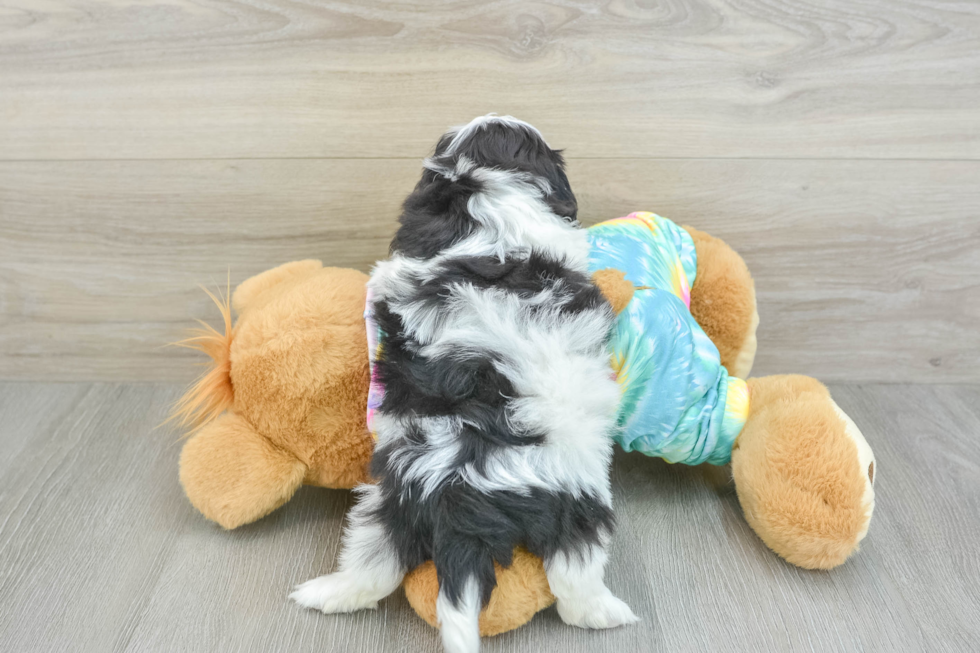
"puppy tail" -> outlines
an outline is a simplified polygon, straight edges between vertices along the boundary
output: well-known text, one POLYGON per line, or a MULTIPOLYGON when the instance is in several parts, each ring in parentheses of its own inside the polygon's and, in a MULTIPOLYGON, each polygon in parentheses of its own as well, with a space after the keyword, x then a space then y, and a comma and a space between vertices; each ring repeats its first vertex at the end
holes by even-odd
POLYGON ((192 331, 188 338, 172 344, 202 352, 211 357, 207 369, 174 405, 168 418, 163 424, 175 423, 190 436, 214 420, 233 404, 234 396, 231 371, 230 353, 235 331, 232 325, 229 282, 229 288, 220 298, 206 288, 202 288, 216 305, 223 319, 223 332, 199 320, 202 328, 192 331))
POLYGON ((436 607, 444 648, 447 653, 478 653, 480 646, 479 619, 481 608, 481 585, 475 575, 470 575, 462 584, 456 596, 452 596, 444 587, 440 590, 436 603, 436 607))
POLYGON ((440 587, 436 603, 436 610, 445 650, 449 653, 478 653, 480 646, 480 634, 479 619, 482 608, 488 603, 496 582, 496 574, 493 560, 486 546, 476 538, 470 537, 455 530, 436 537, 433 555, 440 587))

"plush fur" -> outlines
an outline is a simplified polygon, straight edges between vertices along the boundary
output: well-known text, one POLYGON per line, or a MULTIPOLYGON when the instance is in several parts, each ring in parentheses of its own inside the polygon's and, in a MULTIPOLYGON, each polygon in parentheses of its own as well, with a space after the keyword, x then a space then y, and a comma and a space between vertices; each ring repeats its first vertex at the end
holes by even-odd
POLYGON ((741 257, 723 241, 691 227, 683 227, 691 236, 696 248, 698 267, 691 293, 690 312, 718 349, 722 364, 732 376, 745 379, 751 372, 757 348, 756 334, 759 318, 756 308, 754 283, 747 267, 741 257), (711 262, 701 266, 702 261, 711 262))
POLYGON ((635 290, 633 284, 625 279, 625 272, 611 269, 603 269, 595 272, 592 277, 593 282, 609 303, 614 313, 618 315, 628 304, 632 300, 635 290))
POLYGON ((209 368, 176 403, 166 423, 175 423, 181 428, 193 433, 214 420, 233 404, 234 394, 231 379, 231 347, 233 336, 230 289, 219 299, 208 288, 201 287, 217 307, 224 323, 222 332, 201 321, 202 328, 194 330, 191 336, 173 345, 202 352, 211 358, 212 363, 209 368))
POLYGON ((236 291, 231 301, 240 317, 232 330, 228 302, 217 302, 225 319, 225 333, 214 331, 196 336, 194 343, 213 357, 214 365, 178 404, 176 417, 192 427, 192 436, 181 453, 181 482, 191 503, 207 517, 230 529, 258 519, 288 500, 301 484, 348 488, 367 480, 367 466, 374 445, 365 424, 369 372, 363 312, 367 276, 351 269, 323 268, 318 261, 300 261, 276 268, 246 281, 236 291))
MULTIPOLYGON (((555 599, 549 587, 542 560, 522 547, 517 547, 513 552, 511 565, 505 568, 495 563, 497 583, 489 601, 479 615, 479 628, 481 636, 492 636, 512 629, 514 625, 528 621, 535 613, 552 605, 555 599)), ((434 563, 430 560, 410 572, 404 581, 406 597, 418 614, 433 627, 438 627, 435 598, 440 592, 434 563)))
POLYGON ((269 439, 258 432, 238 413, 226 412, 208 425, 190 439, 183 449, 180 468, 180 480, 188 496, 199 510, 226 528, 234 528, 262 517, 285 503, 302 483, 308 468, 289 452, 273 445, 269 439))
POLYGON ((510 118, 483 117, 443 137, 412 195, 407 199, 389 259, 377 265, 368 284, 384 351, 374 365, 386 392, 374 422, 378 440, 370 471, 378 481, 355 511, 338 573, 301 585, 292 597, 300 604, 330 612, 368 606, 399 584, 406 572, 432 558, 441 584, 436 606, 445 648, 453 653, 479 649, 478 617, 496 584, 495 564, 510 567, 514 547, 521 544, 542 558, 562 616, 569 624, 594 628, 615 627, 637 619, 604 585, 605 547, 613 526, 608 474, 619 389, 612 377, 606 345, 614 314, 588 275, 588 238, 575 219, 575 200, 564 174, 562 160, 533 127, 510 118), (370 555, 353 554, 367 531, 372 531, 370 555))
POLYGON ((857 449, 864 440, 855 426, 849 434, 849 418, 840 413, 825 386, 808 376, 783 375, 749 379, 752 407, 749 418, 733 449, 732 468, 739 499, 747 521, 770 548, 793 564, 810 569, 827 569, 841 564, 855 550, 866 533, 874 506, 873 479, 873 457, 863 466, 857 449))

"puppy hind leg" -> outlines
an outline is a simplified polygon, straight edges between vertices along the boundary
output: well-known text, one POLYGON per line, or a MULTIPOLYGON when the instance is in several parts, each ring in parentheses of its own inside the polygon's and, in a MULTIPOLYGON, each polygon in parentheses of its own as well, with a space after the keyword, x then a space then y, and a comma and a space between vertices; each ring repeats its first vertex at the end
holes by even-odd
POLYGON ((627 604, 613 595, 604 582, 603 578, 607 555, 604 547, 599 544, 580 551, 559 551, 545 561, 545 568, 551 591, 555 595, 559 614, 565 623, 584 628, 611 628, 639 621, 627 604))
POLYGON ((401 584, 405 571, 399 560, 398 551, 384 527, 375 516, 375 511, 381 500, 380 489, 375 485, 360 486, 361 499, 351 512, 349 525, 344 535, 343 546, 337 572, 313 579, 297 586, 290 597, 300 605, 327 613, 352 612, 361 609, 375 609, 379 600, 389 595, 401 584))

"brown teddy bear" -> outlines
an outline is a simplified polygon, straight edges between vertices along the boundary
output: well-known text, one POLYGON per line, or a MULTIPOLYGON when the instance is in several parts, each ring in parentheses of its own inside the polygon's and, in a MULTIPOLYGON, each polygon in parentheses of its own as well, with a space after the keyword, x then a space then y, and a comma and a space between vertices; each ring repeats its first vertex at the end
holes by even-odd
MULTIPOLYGON (((254 521, 283 505, 302 484, 345 489, 366 481, 374 441, 365 424, 370 375, 364 314, 367 276, 355 270, 323 267, 319 261, 291 262, 246 280, 219 305, 224 318, 224 333, 208 327, 182 343, 205 352, 214 361, 210 369, 177 404, 173 417, 192 431, 180 459, 180 480, 191 503, 208 518, 229 529, 254 521), (232 327, 231 308, 239 317, 232 327)), ((686 226, 683 230, 654 214, 636 214, 591 227, 597 262, 623 261, 597 270, 593 277, 617 313, 629 314, 635 331, 639 313, 657 291, 681 298, 694 326, 693 341, 703 332, 713 344, 718 365, 728 374, 729 403, 718 408, 733 425, 730 438, 716 437, 709 452, 704 442, 695 442, 698 455, 688 456, 692 443, 617 439, 623 446, 678 462, 731 462, 737 493, 748 523, 771 549, 793 564, 808 568, 833 568, 850 556, 866 533, 874 505, 874 455, 856 426, 837 406, 822 383, 804 376, 775 376, 747 379, 756 350, 757 317, 753 281, 742 259, 722 241, 686 226), (620 239, 627 229, 663 231, 689 244, 690 255, 678 254, 678 263, 661 288, 641 278, 647 271, 631 268, 638 255, 625 252, 631 241, 620 239)), ((480 618, 481 635, 491 635, 516 628, 553 602, 541 559, 519 548, 509 568, 497 568, 497 585, 480 618)), ((407 597, 420 616, 436 627, 437 578, 431 561, 410 573, 403 581, 407 597)), ((635 406, 624 431, 643 425, 642 398, 635 406)), ((623 378, 628 374, 614 353, 614 368, 623 378)), ((631 390, 624 385, 624 404, 630 403, 631 390)))

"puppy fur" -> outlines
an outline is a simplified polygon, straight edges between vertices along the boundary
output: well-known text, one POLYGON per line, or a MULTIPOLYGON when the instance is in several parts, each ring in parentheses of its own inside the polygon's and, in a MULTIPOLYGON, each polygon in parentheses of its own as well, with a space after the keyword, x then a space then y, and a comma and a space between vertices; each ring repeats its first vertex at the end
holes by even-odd
POLYGON ((534 127, 510 117, 485 116, 444 134, 405 206, 389 259, 377 265, 369 282, 378 326, 384 334, 382 355, 375 363, 386 393, 374 420, 378 441, 371 467, 376 484, 362 487, 347 530, 338 572, 301 584, 291 596, 300 604, 333 613, 374 606, 399 585, 405 573, 432 558, 441 584, 436 608, 445 648, 452 653, 479 650, 478 616, 496 583, 494 563, 509 567, 514 546, 522 545, 542 559, 563 620, 587 628, 608 628, 637 620, 627 605, 612 595, 603 582, 606 546, 614 525, 608 474, 619 389, 612 377, 606 344, 614 313, 587 275, 588 242, 576 219, 577 206, 559 152, 552 150, 534 127))

